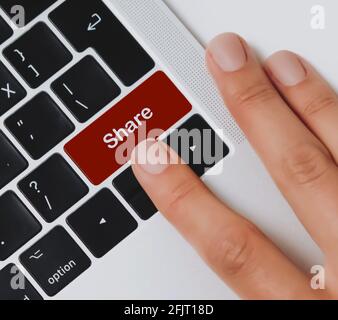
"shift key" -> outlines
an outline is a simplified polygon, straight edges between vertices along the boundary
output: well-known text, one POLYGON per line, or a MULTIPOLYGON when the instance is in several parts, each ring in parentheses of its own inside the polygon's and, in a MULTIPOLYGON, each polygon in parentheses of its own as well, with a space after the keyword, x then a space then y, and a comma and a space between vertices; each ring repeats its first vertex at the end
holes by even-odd
POLYGON ((66 144, 65 149, 68 154, 94 185, 99 185, 109 177, 124 164, 129 161, 131 152, 138 143, 150 137, 155 138, 162 132, 168 130, 183 117, 191 111, 192 107, 189 102, 171 81, 163 72, 158 72, 140 86, 74 138, 70 142, 66 144))

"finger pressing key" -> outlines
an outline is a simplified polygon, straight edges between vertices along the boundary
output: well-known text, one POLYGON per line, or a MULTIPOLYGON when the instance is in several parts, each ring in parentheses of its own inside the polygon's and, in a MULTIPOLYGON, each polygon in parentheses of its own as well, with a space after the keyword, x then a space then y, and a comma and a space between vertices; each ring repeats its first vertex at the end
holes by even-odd
POLYGON ((269 240, 253 225, 230 209, 215 197, 191 170, 187 165, 180 163, 177 155, 163 143, 152 140, 143 141, 134 151, 132 158, 134 174, 156 206, 165 216, 197 250, 210 266, 242 297, 256 299, 301 299, 310 299, 315 298, 317 294, 311 289, 309 279, 269 240), (299 293, 304 293, 300 298, 299 293))

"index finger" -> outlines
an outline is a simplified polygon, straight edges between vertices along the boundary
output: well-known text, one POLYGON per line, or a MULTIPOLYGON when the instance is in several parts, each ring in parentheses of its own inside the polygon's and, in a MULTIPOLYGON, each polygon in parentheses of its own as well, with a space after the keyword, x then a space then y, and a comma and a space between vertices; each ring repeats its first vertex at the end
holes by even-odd
POLYGON ((138 146, 132 155, 133 169, 136 177, 155 205, 192 245, 215 271, 225 281, 242 297, 254 299, 286 299, 313 298, 318 297, 311 288, 309 280, 276 246, 248 221, 238 215, 216 198, 192 171, 188 166, 175 161, 157 163, 158 159, 151 155, 158 154, 163 155, 162 159, 174 159, 178 156, 161 142, 156 142, 145 141, 138 146))

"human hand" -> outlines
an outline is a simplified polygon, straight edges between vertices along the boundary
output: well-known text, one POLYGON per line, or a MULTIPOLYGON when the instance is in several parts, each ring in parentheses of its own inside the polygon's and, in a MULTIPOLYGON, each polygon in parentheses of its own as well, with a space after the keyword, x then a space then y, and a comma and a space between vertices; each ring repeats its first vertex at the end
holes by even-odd
POLYGON ((311 288, 308 276, 296 267, 280 250, 251 223, 217 199, 185 164, 142 164, 138 160, 145 144, 148 149, 154 146, 174 157, 173 151, 166 149, 164 143, 147 141, 137 147, 133 155, 133 168, 135 175, 156 206, 196 249, 216 273, 244 299, 307 299, 338 298, 338 145, 338 99, 336 94, 307 61, 291 52, 279 52, 270 57, 262 67, 247 43, 235 34, 223 34, 214 39, 209 45, 206 57, 208 66, 230 111, 263 161, 271 175, 298 217, 325 255, 326 281, 326 290, 315 291, 311 288))

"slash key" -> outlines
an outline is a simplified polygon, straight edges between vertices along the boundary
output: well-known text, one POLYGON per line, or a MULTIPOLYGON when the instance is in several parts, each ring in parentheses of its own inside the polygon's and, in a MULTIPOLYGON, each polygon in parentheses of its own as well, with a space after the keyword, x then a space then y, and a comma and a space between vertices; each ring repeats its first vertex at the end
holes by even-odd
POLYGON ((81 199, 88 193, 88 188, 80 178, 63 158, 60 154, 55 154, 21 181, 20 181, 18 185, 20 189, 36 209, 47 222, 52 222, 55 220, 81 199))
POLYGON ((89 56, 86 56, 52 84, 52 89, 79 121, 83 123, 87 121, 121 93, 120 89, 93 57, 89 56))

